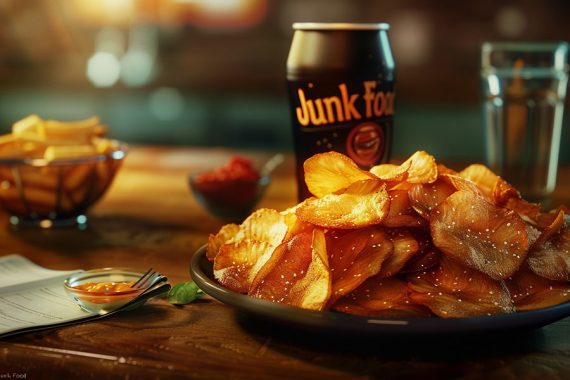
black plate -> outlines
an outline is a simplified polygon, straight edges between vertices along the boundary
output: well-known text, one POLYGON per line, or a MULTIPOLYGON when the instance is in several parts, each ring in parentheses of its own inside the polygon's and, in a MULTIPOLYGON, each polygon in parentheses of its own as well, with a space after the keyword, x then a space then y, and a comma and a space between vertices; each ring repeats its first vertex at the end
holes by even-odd
POLYGON ((458 333, 469 333, 538 328, 564 318, 570 316, 570 302, 538 310, 499 315, 468 318, 455 318, 451 319, 433 318, 385 319, 357 316, 330 311, 318 312, 292 307, 255 298, 229 290, 218 283, 214 277, 212 264, 206 259, 206 245, 195 252, 191 259, 190 272, 192 278, 204 292, 224 303, 252 315, 290 326, 316 331, 332 333, 346 333, 363 335, 380 334, 414 335, 425 334, 458 333))

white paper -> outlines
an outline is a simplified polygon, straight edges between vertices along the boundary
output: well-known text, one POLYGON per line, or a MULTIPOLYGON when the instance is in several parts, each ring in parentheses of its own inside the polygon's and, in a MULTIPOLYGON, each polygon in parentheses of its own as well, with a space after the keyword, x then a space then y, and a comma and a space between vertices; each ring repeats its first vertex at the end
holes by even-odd
POLYGON ((63 280, 75 271, 58 271, 45 269, 34 264, 22 256, 11 255, 0 258, 0 335, 17 330, 60 324, 90 317, 97 314, 88 313, 77 306, 63 288, 63 280))

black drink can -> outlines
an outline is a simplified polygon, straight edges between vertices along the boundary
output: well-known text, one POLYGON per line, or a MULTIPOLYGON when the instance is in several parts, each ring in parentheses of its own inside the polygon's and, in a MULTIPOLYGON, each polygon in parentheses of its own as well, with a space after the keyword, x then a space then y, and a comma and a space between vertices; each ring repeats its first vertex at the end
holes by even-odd
POLYGON ((314 154, 334 150, 347 155, 361 167, 366 169, 389 160, 393 124, 394 104, 395 65, 388 37, 389 25, 385 23, 365 24, 331 23, 293 23, 294 34, 287 62, 287 77, 296 159, 296 170, 299 201, 311 196, 304 182, 303 162, 314 154))

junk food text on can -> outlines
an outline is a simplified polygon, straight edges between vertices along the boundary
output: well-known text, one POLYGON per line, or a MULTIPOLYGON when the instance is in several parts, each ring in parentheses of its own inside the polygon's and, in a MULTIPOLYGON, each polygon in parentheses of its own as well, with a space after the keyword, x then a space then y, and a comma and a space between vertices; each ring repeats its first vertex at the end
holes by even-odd
POLYGON ((299 201, 311 196, 304 182, 303 162, 314 154, 333 150, 349 155, 360 167, 369 168, 389 159, 394 111, 394 63, 387 33, 390 25, 384 23, 368 24, 325 23, 296 23, 292 25, 295 31, 287 62, 287 77, 295 148, 299 201))

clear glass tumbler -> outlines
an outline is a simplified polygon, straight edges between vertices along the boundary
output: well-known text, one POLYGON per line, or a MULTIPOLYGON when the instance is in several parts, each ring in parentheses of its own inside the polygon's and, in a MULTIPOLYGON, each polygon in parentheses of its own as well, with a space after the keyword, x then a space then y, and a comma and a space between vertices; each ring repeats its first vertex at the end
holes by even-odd
POLYGON ((568 54, 569 46, 567 42, 549 43, 505 43, 483 43, 482 48, 482 74, 486 136, 487 162, 491 168, 519 190, 526 199, 537 201, 545 200, 555 189, 564 105, 568 78, 568 54))

